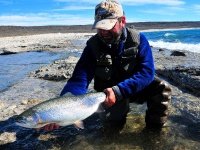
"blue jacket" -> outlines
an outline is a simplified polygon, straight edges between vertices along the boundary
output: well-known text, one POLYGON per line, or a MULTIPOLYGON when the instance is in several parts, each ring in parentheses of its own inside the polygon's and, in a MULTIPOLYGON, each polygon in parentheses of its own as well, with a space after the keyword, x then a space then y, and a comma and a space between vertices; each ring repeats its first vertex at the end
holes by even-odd
MULTIPOLYGON (((118 89, 117 92, 118 96, 116 96, 121 98, 119 99, 127 98, 142 90, 152 82, 154 78, 155 73, 154 64, 151 48, 145 36, 141 33, 139 33, 140 38, 140 42, 138 54, 139 66, 137 72, 130 77, 121 82, 114 86, 114 87, 118 89)), ((95 69, 96 65, 96 60, 89 46, 87 44, 78 62, 77 63, 71 78, 70 78, 60 94, 61 96, 68 92, 72 93, 74 95, 85 94, 87 91, 88 87, 94 76, 95 69)), ((121 45, 124 42, 120 42, 121 45)), ((123 45, 119 47, 123 48, 123 45)), ((120 50, 118 51, 122 51, 124 50, 120 50)))

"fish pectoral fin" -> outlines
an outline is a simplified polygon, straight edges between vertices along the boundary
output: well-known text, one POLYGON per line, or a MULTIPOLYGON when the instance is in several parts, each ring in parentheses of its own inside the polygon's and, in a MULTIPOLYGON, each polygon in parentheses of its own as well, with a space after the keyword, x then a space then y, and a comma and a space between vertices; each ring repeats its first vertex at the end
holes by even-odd
POLYGON ((80 129, 78 128, 84 129, 84 125, 82 121, 76 121, 74 124, 77 129, 80 129))

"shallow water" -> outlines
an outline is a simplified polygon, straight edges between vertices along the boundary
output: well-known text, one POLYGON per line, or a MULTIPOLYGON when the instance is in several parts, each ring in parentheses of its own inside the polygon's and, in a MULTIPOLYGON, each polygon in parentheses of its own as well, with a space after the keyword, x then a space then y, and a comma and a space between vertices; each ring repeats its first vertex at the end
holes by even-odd
POLYGON ((0 87, 0 91, 6 90, 7 88, 11 86, 17 82, 21 79, 26 77, 30 72, 35 70, 36 69, 40 66, 49 64, 55 60, 63 58, 65 58, 70 54, 65 53, 45 52, 24 52, 26 53, 21 53, 9 55, 0 55, 0 81, 1 83, 0 87))
MULTIPOLYGON (((181 108, 175 105, 172 107, 171 114, 165 126, 160 132, 152 130, 145 130, 144 114, 146 108, 146 104, 140 105, 131 104, 131 110, 127 117, 127 122, 124 128, 120 132, 112 131, 103 131, 102 128, 101 122, 99 119, 98 114, 94 114, 94 115, 84 120, 85 129, 78 130, 73 126, 62 127, 58 130, 52 131, 42 131, 44 130, 37 131, 34 129, 30 129, 24 128, 17 126, 13 123, 15 116, 14 116, 7 120, 0 123, 0 135, 5 132, 13 135, 3 141, 2 142, 0 138, 0 149, 6 149, 4 150, 15 149, 37 150, 50 149, 55 149, 53 150, 61 149, 65 150, 70 149, 89 149, 94 150, 114 149, 118 150, 119 149, 158 150, 183 150, 181 149, 198 150, 200 147, 200 123, 190 118, 190 115, 185 115, 186 112, 182 113, 181 108)), ((173 101, 177 101, 179 99, 173 98, 173 101)))

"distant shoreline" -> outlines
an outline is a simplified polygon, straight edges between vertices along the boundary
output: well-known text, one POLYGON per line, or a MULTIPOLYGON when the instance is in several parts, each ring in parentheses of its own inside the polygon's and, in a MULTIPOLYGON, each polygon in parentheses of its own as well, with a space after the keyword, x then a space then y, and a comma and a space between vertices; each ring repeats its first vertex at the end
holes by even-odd
MULTIPOLYGON (((22 36, 27 35, 45 34, 50 33, 95 33, 96 31, 97 30, 92 30, 92 25, 71 25, 61 26, 57 25, 59 26, 0 26, 0 37, 22 36)), ((145 31, 167 30, 182 29, 200 28, 200 21, 196 21, 198 22, 143 22, 127 23, 126 27, 133 26, 138 30, 145 31)))

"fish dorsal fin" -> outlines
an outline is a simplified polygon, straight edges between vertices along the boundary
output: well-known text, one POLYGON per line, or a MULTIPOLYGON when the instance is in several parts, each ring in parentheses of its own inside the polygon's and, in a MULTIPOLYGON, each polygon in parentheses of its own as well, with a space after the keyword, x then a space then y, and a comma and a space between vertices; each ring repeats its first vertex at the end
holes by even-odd
POLYGON ((82 121, 76 121, 74 124, 77 129, 80 129, 78 128, 84 129, 84 125, 82 121))

